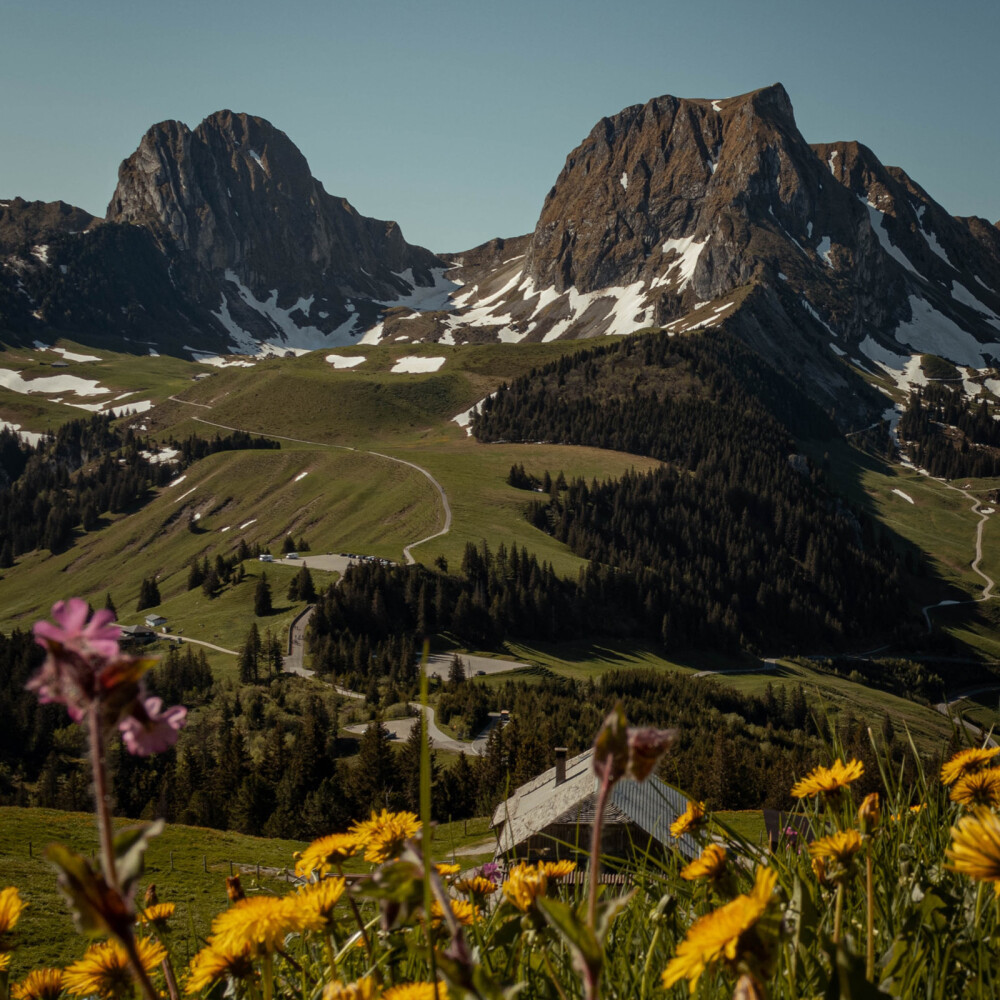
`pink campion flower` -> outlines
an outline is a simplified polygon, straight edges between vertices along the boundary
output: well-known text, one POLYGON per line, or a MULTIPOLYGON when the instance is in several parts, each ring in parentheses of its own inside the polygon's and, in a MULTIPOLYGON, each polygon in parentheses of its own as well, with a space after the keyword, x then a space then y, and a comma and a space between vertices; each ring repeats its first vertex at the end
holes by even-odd
POLYGON ((36 622, 33 629, 36 640, 48 653, 42 666, 25 686, 37 694, 41 703, 63 703, 74 721, 80 722, 97 697, 101 685, 99 677, 109 662, 116 663, 128 658, 121 657, 118 642, 119 629, 108 624, 114 618, 110 610, 97 611, 88 621, 89 605, 80 598, 71 598, 68 602, 58 601, 51 610, 56 624, 45 621, 36 622))
POLYGON ((499 865, 495 862, 487 862, 480 867, 479 872, 482 877, 491 881, 497 883, 499 875, 499 865))
POLYGON ((94 612, 88 622, 89 606, 86 601, 74 597, 65 602, 60 600, 52 608, 52 617, 57 624, 41 621, 35 623, 33 631, 37 641, 51 651, 51 644, 55 643, 84 655, 91 654, 107 658, 118 657, 120 629, 110 624, 114 619, 114 613, 105 609, 94 612))
POLYGON ((173 706, 163 711, 161 698, 156 697, 148 697, 137 702, 131 714, 122 720, 119 725, 124 744, 130 753, 143 756, 161 752, 172 746, 178 739, 179 731, 186 723, 187 708, 183 706, 173 706))

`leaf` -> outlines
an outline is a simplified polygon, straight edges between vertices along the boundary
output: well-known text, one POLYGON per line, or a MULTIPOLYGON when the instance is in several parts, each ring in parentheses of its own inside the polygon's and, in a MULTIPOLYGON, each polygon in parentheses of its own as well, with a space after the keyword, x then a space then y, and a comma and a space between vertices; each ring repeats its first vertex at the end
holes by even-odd
POLYGON ((437 967, 454 987, 466 993, 471 993, 480 1000, 511 1000, 522 989, 524 984, 510 986, 505 989, 490 977, 481 964, 459 962, 448 954, 437 951, 435 955, 437 967))
POLYGON ((52 844, 44 852, 46 859, 55 866, 59 874, 57 878, 59 889, 66 899, 73 913, 75 922, 82 933, 89 936, 109 934, 121 937, 127 935, 132 922, 132 916, 123 897, 108 885, 102 875, 95 873, 86 859, 60 844, 52 844))
POLYGON ((492 935, 489 940, 488 947, 491 951, 498 949, 509 949, 520 935, 522 928, 521 914, 516 910, 514 915, 502 922, 500 926, 492 935))
POLYGON ((603 950, 594 932, 575 911, 572 907, 562 901, 546 898, 538 898, 535 903, 550 925, 569 947, 579 971, 590 983, 595 984, 599 981, 604 962, 603 950))
POLYGON ((798 957, 811 952, 816 936, 816 929, 818 922, 818 913, 811 893, 806 890, 805 882, 796 874, 790 903, 786 911, 786 920, 790 918, 793 922, 792 937, 793 953, 798 957))
POLYGON ((606 939, 608 930, 612 921, 625 909, 638 890, 634 889, 623 895, 604 900, 598 904, 596 912, 596 940, 601 945, 606 939))
POLYGON ((159 835, 164 828, 165 822, 161 819, 144 827, 129 828, 119 833, 113 841, 116 874, 125 897, 129 897, 144 868, 144 855, 152 838, 159 835))
POLYGON ((879 1000, 890 995, 867 981, 865 967, 865 957, 847 950, 842 942, 835 946, 829 939, 823 944, 833 969, 824 1000, 879 1000))

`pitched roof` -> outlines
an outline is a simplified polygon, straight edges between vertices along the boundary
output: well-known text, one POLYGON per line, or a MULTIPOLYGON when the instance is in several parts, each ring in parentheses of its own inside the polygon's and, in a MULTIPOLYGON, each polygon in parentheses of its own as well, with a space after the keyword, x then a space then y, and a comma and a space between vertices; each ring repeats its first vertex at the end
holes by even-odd
MULTIPOLYGON (((519 788, 494 810, 491 825, 498 830, 498 853, 507 852, 555 822, 572 822, 589 823, 593 821, 598 780, 592 769, 593 748, 566 761, 566 780, 556 785, 554 766, 519 788)), ((695 840, 687 835, 674 842, 669 834, 669 826, 686 810, 687 798, 681 793, 652 776, 642 783, 626 778, 617 781, 610 792, 606 822, 632 822, 656 841, 676 845, 686 857, 696 857, 700 850, 695 840)))

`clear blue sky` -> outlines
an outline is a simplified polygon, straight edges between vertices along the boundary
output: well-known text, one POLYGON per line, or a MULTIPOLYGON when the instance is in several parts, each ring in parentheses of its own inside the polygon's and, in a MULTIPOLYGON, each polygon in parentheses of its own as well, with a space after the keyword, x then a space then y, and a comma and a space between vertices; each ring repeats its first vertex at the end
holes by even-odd
POLYGON ((407 239, 439 251, 466 249, 492 237, 529 232, 566 156, 601 117, 658 95, 722 98, 781 81, 791 96, 800 129, 809 141, 861 140, 886 163, 902 166, 952 213, 1000 219, 1000 94, 998 88, 1000 5, 993 0, 880 0, 817 3, 812 0, 590 0, 366 2, 227 0, 0 0, 0 198, 63 199, 101 216, 115 186, 117 168, 153 122, 176 117, 192 127, 213 110, 228 108, 264 116, 293 138, 328 191, 346 197, 364 214, 398 220, 407 239))

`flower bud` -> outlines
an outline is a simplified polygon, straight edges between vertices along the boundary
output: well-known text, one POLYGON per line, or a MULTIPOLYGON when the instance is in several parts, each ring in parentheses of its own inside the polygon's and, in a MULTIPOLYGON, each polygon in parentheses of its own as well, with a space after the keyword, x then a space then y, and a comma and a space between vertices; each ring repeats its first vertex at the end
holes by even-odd
POLYGON ((880 820, 880 811, 879 796, 877 792, 873 792, 865 797, 858 809, 858 818, 863 833, 870 834, 878 827, 880 820))
POLYGON ((594 747, 593 768, 596 776, 612 785, 624 775, 629 762, 629 753, 628 730, 622 704, 620 701, 613 711, 609 713, 595 738, 594 747))
POLYGON ((662 730, 650 727, 646 728, 631 728, 627 729, 627 743, 628 751, 627 776, 637 781, 643 781, 649 776, 662 756, 677 740, 677 729, 662 730))
POLYGON ((239 874, 226 878, 227 897, 231 903, 235 903, 246 898, 241 883, 239 874))

